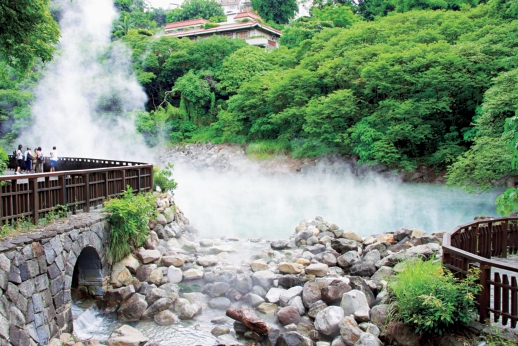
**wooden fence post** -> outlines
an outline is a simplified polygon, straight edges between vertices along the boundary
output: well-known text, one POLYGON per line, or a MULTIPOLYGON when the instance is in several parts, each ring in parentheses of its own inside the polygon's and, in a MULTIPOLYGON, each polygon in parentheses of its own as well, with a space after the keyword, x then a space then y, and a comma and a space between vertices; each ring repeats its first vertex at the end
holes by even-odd
POLYGON ((482 288, 478 298, 479 304, 479 322, 484 323, 489 317, 489 310, 488 310, 490 303, 490 284, 487 282, 490 280, 491 272, 491 268, 489 265, 480 263, 480 284, 482 288))
POLYGON ((32 190, 31 198, 31 202, 30 204, 32 208, 33 216, 32 215, 34 224, 37 224, 39 219, 38 216, 39 205, 38 194, 38 187, 37 178, 30 178, 29 181, 29 189, 32 190))
POLYGON ((126 171, 124 168, 122 171, 122 187, 121 191, 124 191, 126 188, 126 171))
POLYGON ((84 187, 85 205, 83 209, 85 212, 89 212, 90 210, 90 177, 89 173, 85 173, 87 174, 83 174, 84 187))
POLYGON ((509 222, 507 221, 502 221, 502 245, 501 243, 502 248, 502 252, 501 257, 503 258, 507 258, 507 256, 508 250, 507 252, 508 244, 508 234, 509 222))

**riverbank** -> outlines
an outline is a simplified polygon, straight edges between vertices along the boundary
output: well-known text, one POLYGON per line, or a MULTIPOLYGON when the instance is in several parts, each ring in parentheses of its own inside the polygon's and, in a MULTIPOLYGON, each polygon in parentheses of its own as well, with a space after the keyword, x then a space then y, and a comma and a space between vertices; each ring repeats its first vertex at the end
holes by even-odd
POLYGON ((338 173, 350 172, 359 177, 363 177, 373 172, 387 179, 395 179, 403 182, 445 184, 446 180, 444 176, 446 172, 442 171, 437 172, 433 168, 422 166, 414 170, 397 173, 381 165, 365 166, 352 159, 345 159, 337 155, 310 159, 295 159, 283 154, 269 156, 267 159, 255 160, 247 155, 244 147, 239 145, 227 144, 196 143, 164 149, 159 156, 159 162, 171 162, 190 165, 199 170, 212 170, 218 172, 247 172, 251 166, 263 173, 277 175, 296 173, 306 174, 311 172, 332 173, 338 173))
POLYGON ((125 327, 105 340, 108 345, 160 344, 211 345, 381 345, 396 342, 400 345, 420 345, 420 336, 413 333, 409 327, 397 323, 386 329, 387 315, 389 311, 387 282, 394 273, 400 271, 403 260, 416 257, 424 258, 441 257, 441 233, 427 234, 419 230, 404 228, 367 237, 362 237, 320 217, 301 221, 288 239, 272 241, 264 239, 199 239, 198 232, 175 204, 173 198, 164 194, 156 201, 160 214, 156 221, 149 221, 149 238, 143 247, 113 266, 110 281, 114 288, 106 293, 106 306, 104 313, 116 313, 119 322, 130 323, 137 331, 125 327), (229 311, 244 311, 263 322, 266 328, 254 330, 254 326, 222 316, 229 311), (182 334, 176 332, 179 328, 190 331, 182 334))

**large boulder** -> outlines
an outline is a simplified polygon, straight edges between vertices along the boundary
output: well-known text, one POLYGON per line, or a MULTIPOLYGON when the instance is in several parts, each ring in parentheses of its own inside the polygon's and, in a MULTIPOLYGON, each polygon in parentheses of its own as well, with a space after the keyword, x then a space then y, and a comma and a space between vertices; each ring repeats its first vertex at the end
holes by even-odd
POLYGON ((328 303, 335 303, 341 301, 343 294, 352 290, 351 286, 344 280, 333 280, 330 284, 322 288, 321 293, 322 300, 328 303))
POLYGON ((291 306, 287 306, 289 307, 284 307, 279 310, 277 314, 277 317, 280 323, 284 325, 292 324, 293 323, 298 324, 300 321, 300 316, 296 308, 291 306))
POLYGON ((352 316, 345 316, 339 325, 340 330, 340 334, 345 345, 352 346, 359 341, 361 334, 363 333, 359 327, 355 320, 352 316))
POLYGON ((138 293, 134 293, 130 298, 123 302, 117 311, 119 321, 124 322, 134 322, 139 320, 144 312, 147 308, 148 304, 146 301, 144 296, 138 293))
POLYGON ((356 250, 352 250, 345 253, 337 258, 337 264, 341 267, 345 269, 349 269, 354 263, 360 261, 360 257, 358 252, 356 250))
POLYGON ((326 264, 320 263, 314 263, 316 264, 311 264, 305 268, 305 272, 308 274, 312 274, 313 275, 322 277, 327 275, 329 268, 326 264))
POLYGON ((317 301, 322 299, 321 292, 322 288, 328 285, 333 280, 322 278, 318 278, 311 281, 306 282, 303 288, 302 297, 304 305, 307 309, 312 304, 317 301))
POLYGON ((281 334, 278 338, 275 344, 275 346, 313 346, 314 344, 312 340, 306 337, 295 331, 289 331, 291 332, 286 332, 281 334))
POLYGON ((297 274, 301 273, 304 269, 304 265, 297 263, 292 263, 283 262, 279 263, 278 268, 279 272, 283 274, 297 274))
POLYGON ((340 238, 331 241, 331 247, 336 251, 341 254, 343 254, 349 251, 356 250, 358 249, 358 244, 356 241, 348 239, 340 238))
POLYGON ((287 306, 292 299, 297 296, 301 295, 303 290, 303 287, 299 286, 295 286, 287 290, 283 290, 280 294, 279 298, 279 302, 281 306, 287 306))
POLYGON ((151 318, 156 315, 156 314, 169 308, 173 303, 173 301, 169 298, 161 298, 156 301, 150 306, 145 310, 141 317, 142 318, 144 319, 151 318))
POLYGON ((269 290, 273 285, 273 281, 277 276, 272 272, 268 270, 260 270, 262 271, 257 271, 252 275, 253 283, 262 287, 266 290, 269 290))
POLYGON ((110 336, 107 342, 107 346, 139 346, 143 345, 149 341, 141 332, 127 325, 123 325, 123 326, 115 330, 110 336))
POLYGON ((349 271, 351 275, 356 276, 369 277, 375 273, 377 269, 374 263, 374 262, 363 261, 360 261, 356 262, 351 266, 349 271))
POLYGON ((330 306, 325 309, 317 314, 315 320, 314 325, 316 330, 325 335, 330 336, 335 336, 339 334, 339 325, 341 321, 344 317, 344 311, 342 308, 335 306, 330 306))
POLYGON ((340 305, 343 309, 346 316, 353 315, 356 320, 361 322, 365 322, 370 320, 370 308, 366 297, 364 293, 358 290, 351 290, 351 291, 344 293, 341 301, 340 305))
POLYGON ((389 312, 390 306, 391 305, 385 304, 381 304, 373 307, 370 312, 371 318, 371 322, 376 325, 379 329, 383 329, 383 327, 387 321, 387 317, 389 312))
POLYGON ((138 251, 138 255, 141 260, 144 264, 150 263, 158 260, 162 257, 159 250, 149 250, 141 249, 138 251))
POLYGON ((279 288, 274 287, 270 288, 265 297, 265 299, 267 302, 276 304, 279 303, 280 296, 283 291, 285 291, 286 290, 279 288))
POLYGON ((175 323, 179 323, 179 319, 178 318, 175 314, 168 310, 158 312, 154 317, 154 320, 157 325, 163 326, 170 325, 175 323))
POLYGON ((124 301, 136 292, 133 285, 130 285, 130 286, 113 289, 106 291, 104 296, 104 300, 107 307, 111 307, 119 305, 120 303, 124 301))

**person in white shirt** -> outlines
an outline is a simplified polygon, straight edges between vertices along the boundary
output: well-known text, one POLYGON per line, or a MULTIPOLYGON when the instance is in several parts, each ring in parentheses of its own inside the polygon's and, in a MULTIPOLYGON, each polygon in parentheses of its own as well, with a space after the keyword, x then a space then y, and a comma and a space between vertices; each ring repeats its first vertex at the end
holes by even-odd
POLYGON ((21 144, 18 147, 17 151, 16 149, 16 158, 17 162, 16 175, 21 174, 21 168, 23 165, 24 160, 23 158, 23 154, 22 149, 23 151, 23 147, 21 144))
POLYGON ((54 146, 52 151, 50 153, 50 163, 51 169, 50 167, 50 172, 55 172, 55 170, 58 160, 58 156, 56 148, 56 146, 54 146))

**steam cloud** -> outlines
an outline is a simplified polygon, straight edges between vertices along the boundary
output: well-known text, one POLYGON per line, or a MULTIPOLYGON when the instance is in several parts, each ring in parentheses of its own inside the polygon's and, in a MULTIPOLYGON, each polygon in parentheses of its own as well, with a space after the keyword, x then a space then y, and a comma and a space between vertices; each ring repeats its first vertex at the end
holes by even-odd
POLYGON ((191 167, 176 163, 174 175, 179 184, 175 194, 175 200, 194 226, 206 237, 235 237, 276 239, 289 237, 301 220, 322 216, 325 220, 336 224, 341 228, 355 231, 362 236, 367 236, 395 230, 401 227, 415 228, 429 233, 451 229, 456 226, 470 221, 477 215, 496 215, 493 202, 498 192, 469 195, 460 190, 432 184, 405 184, 383 178, 373 173, 361 179, 346 170, 339 173, 327 173, 318 168, 307 174, 293 174, 274 176, 261 174, 251 164, 238 173, 219 173, 212 171, 194 171, 191 167))
POLYGON ((41 146, 46 156, 55 145, 60 156, 86 157, 125 160, 140 160, 149 161, 149 152, 136 132, 130 112, 137 109, 143 109, 146 96, 131 70, 130 50, 121 43, 116 42, 111 45, 110 39, 112 23, 117 14, 112 2, 104 0, 54 0, 61 12, 60 24, 62 36, 54 61, 45 68, 44 75, 35 92, 35 101, 31 110, 34 121, 32 129, 21 136, 21 144, 32 147, 41 146))

